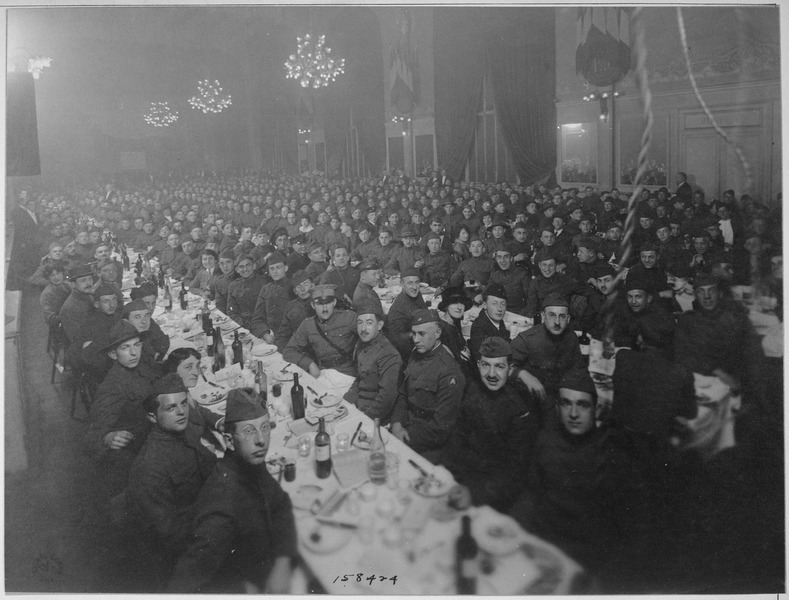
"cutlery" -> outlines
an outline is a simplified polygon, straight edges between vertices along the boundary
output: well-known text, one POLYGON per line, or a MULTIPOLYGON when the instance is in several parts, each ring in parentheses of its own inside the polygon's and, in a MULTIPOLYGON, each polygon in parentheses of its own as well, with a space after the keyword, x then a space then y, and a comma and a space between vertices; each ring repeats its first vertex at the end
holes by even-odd
POLYGON ((350 444, 352 446, 362 426, 362 421, 360 421, 351 439, 350 444))
POLYGON ((422 476, 438 484, 442 483, 436 476, 428 472, 423 468, 417 464, 414 460, 409 458, 408 462, 418 470, 422 476))
POLYGON ((355 523, 340 522, 331 520, 318 517, 317 522, 323 525, 345 529, 357 529, 358 527, 355 523))
POLYGON ((203 371, 201 369, 201 375, 204 381, 210 385, 217 388, 222 389, 222 387, 208 380, 207 379, 203 371))

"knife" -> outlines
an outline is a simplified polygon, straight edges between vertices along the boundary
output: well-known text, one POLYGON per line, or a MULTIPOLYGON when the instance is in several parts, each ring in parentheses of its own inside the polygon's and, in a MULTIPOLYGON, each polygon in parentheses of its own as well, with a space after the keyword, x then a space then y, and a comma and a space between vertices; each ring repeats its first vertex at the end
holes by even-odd
POLYGON ((434 482, 439 484, 443 484, 436 476, 428 472, 414 461, 415 460, 408 458, 408 462, 418 470, 422 476, 434 482))
POLYGON ((359 528, 356 524, 344 522, 340 522, 322 518, 320 517, 315 518, 320 524, 339 528, 346 529, 351 529, 353 530, 359 528))

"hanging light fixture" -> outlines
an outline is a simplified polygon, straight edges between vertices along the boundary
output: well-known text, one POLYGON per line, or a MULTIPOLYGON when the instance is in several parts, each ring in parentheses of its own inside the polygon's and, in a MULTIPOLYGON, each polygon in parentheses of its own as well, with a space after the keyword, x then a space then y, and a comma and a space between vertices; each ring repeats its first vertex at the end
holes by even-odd
POLYGON ((151 102, 150 108, 148 113, 144 115, 144 119, 147 124, 156 127, 167 127, 178 121, 179 116, 178 112, 174 110, 170 107, 168 102, 151 102))
POLYGON ((30 72, 34 79, 38 80, 43 69, 51 67, 52 58, 38 55, 31 52, 23 48, 17 48, 9 53, 7 69, 8 72, 30 72))
POLYGON ((209 112, 214 113, 220 113, 232 104, 232 98, 230 94, 224 94, 223 90, 218 80, 210 81, 206 79, 198 82, 198 95, 190 98, 189 103, 192 108, 197 110, 201 110, 204 114, 209 112))
POLYGON ((335 81, 338 76, 344 73, 345 59, 341 58, 336 59, 331 57, 331 49, 325 46, 325 35, 320 35, 315 43, 310 33, 302 37, 297 37, 297 54, 289 56, 288 60, 284 63, 286 70, 286 78, 297 80, 302 87, 317 89, 324 87, 335 81))

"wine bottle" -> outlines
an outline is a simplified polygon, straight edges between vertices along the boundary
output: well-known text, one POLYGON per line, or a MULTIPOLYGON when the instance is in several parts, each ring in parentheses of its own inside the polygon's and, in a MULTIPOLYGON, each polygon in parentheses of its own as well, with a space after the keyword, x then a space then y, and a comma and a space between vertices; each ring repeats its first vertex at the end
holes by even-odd
POLYGON ((325 430, 325 422, 324 417, 319 417, 319 429, 316 435, 315 440, 316 472, 316 476, 321 479, 329 477, 332 471, 331 447, 330 442, 330 437, 325 430))
POLYGON ((265 403, 267 399, 267 377, 263 365, 261 361, 257 361, 254 383, 254 389, 257 394, 259 394, 265 403))
POLYGON ((135 267, 134 271, 138 277, 142 276, 143 270, 143 264, 142 253, 138 254, 137 260, 135 263, 135 267))
POLYGON ((202 309, 201 307, 202 327, 204 332, 209 336, 209 327, 211 322, 210 313, 208 306, 208 302, 209 301, 205 300, 202 309))
POLYGON ((214 354, 215 334, 215 329, 213 325, 212 320, 209 315, 207 320, 206 339, 207 343, 206 344, 207 355, 212 358, 214 354))
POLYGON ((159 267, 157 286, 161 289, 164 289, 165 285, 164 272, 164 270, 162 266, 159 267))
POLYGON ((213 355, 213 371, 216 372, 226 367, 225 347, 220 328, 214 329, 214 339, 215 337, 213 355))
POLYGON ((243 347, 238 335, 237 329, 234 333, 234 340, 231 345, 232 352, 233 356, 233 363, 241 365, 243 370, 243 347))
POLYGON ((581 354, 588 357, 590 349, 590 338, 586 330, 587 329, 582 329, 582 334, 579 338, 579 342, 581 354))
POLYGON ((180 307, 182 311, 186 311, 188 308, 188 302, 186 297, 187 291, 184 282, 182 282, 182 286, 179 295, 180 307))
POLYGON ((471 533, 470 518, 467 514, 462 517, 462 532, 456 543, 456 578, 457 594, 468 595, 476 594, 477 586, 478 558, 478 545, 471 533))
POLYGON ((163 298, 166 312, 172 312, 173 304, 172 296, 170 287, 169 280, 164 282, 164 294, 163 298))
POLYGON ((304 418, 305 414, 304 395, 304 390, 299 381, 299 375, 294 373, 294 384, 291 390, 292 413, 294 420, 304 418))
POLYGON ((386 461, 385 448, 380 429, 380 418, 375 418, 374 432, 370 447, 370 454, 368 458, 368 475, 371 482, 377 485, 383 485, 386 481, 386 461))

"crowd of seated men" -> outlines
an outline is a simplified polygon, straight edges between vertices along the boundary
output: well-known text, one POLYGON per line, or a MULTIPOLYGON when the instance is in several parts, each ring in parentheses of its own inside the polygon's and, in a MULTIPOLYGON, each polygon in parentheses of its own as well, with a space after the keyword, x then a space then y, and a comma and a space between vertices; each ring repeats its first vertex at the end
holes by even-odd
POLYGON ((621 245, 629 199, 618 192, 458 182, 437 175, 417 182, 397 172, 377 181, 243 172, 151 179, 119 186, 88 185, 66 192, 30 194, 24 201, 42 227, 40 268, 31 274, 48 325, 60 325, 69 343, 65 361, 95 385, 86 442, 100 473, 102 497, 120 512, 159 560, 154 590, 287 592, 296 549, 290 502, 264 468, 269 439, 268 414, 250 389, 231 391, 224 420, 194 402, 188 392, 198 381, 200 354, 193 350, 169 351, 169 340, 151 317, 159 290, 148 283, 134 289, 125 305, 119 288, 123 270, 105 239, 158 260, 169 276, 205 298, 314 377, 331 368, 356 378, 345 398, 425 457, 452 470, 467 502, 492 505, 579 560, 610 591, 752 591, 757 582, 783 577, 782 327, 757 337, 746 307, 731 290, 747 284, 758 305, 782 318, 782 245, 780 212, 732 190, 715 200, 682 184, 677 192, 644 190, 634 205, 635 227, 626 246, 621 245), (607 414, 597 410, 597 394, 576 330, 603 342, 608 356, 617 348, 613 405, 607 414), (376 287, 384 276, 399 276, 402 290, 385 315, 376 287), (532 327, 511 339, 503 320, 506 312, 521 314, 532 327), (482 307, 467 340, 460 322, 474 304, 482 307), (435 287, 439 311, 428 307, 419 284, 435 287), (224 445, 209 433, 221 431, 224 445))

